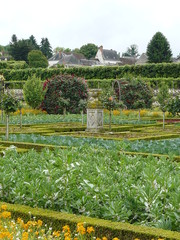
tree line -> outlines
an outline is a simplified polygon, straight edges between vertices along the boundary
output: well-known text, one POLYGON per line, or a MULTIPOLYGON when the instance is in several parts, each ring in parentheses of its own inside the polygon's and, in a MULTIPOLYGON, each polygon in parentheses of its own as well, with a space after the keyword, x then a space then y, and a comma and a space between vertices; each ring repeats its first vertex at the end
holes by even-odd
MULTIPOLYGON (((22 39, 18 40, 16 35, 13 34, 9 45, 4 47, 0 45, 0 51, 4 51, 10 55, 11 55, 14 60, 23 60, 29 63, 28 54, 32 51, 41 51, 32 53, 35 54, 35 59, 42 58, 41 53, 48 59, 54 54, 60 51, 67 53, 75 53, 82 54, 88 59, 94 58, 98 50, 98 46, 92 43, 85 44, 79 48, 72 49, 68 48, 60 47, 56 47, 53 51, 48 38, 42 38, 40 44, 38 44, 34 36, 32 35, 27 39, 22 39)), ((155 63, 172 62, 172 53, 169 42, 165 36, 161 32, 157 32, 150 41, 147 46, 146 54, 148 58, 148 63, 155 63)), ((138 47, 136 44, 132 44, 127 48, 126 52, 122 53, 122 57, 132 57, 136 58, 140 56, 138 51, 138 47)), ((43 65, 45 66, 48 64, 46 63, 43 65)))

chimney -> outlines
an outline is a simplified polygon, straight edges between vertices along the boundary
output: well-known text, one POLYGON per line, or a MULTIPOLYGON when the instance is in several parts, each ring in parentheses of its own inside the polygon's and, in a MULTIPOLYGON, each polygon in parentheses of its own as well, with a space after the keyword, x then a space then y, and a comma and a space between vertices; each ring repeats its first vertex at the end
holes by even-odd
POLYGON ((99 48, 102 53, 103 53, 103 47, 102 44, 99 48))

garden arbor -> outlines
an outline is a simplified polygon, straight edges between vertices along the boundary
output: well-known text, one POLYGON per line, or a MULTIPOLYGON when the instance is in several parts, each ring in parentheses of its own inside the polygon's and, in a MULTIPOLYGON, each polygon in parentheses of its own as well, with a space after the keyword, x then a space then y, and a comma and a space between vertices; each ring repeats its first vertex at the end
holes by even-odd
POLYGON ((122 95, 121 90, 121 86, 128 83, 127 82, 127 81, 123 79, 119 79, 119 81, 117 78, 116 80, 112 82, 112 90, 113 88, 118 97, 119 103, 121 101, 121 97, 122 95))

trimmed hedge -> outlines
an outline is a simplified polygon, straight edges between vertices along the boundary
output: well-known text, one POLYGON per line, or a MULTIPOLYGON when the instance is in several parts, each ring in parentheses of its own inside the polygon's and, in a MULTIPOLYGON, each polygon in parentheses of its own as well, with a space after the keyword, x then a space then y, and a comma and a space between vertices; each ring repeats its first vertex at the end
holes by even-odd
POLYGON ((152 238, 156 239, 161 238, 165 240, 180 240, 180 233, 172 231, 164 230, 156 228, 152 228, 143 226, 137 226, 127 223, 120 223, 97 219, 83 216, 79 216, 72 214, 63 213, 37 208, 33 208, 26 206, 16 204, 10 204, 2 202, 1 201, 0 205, 5 204, 7 205, 7 210, 12 213, 12 217, 16 219, 16 218, 21 217, 24 221, 28 221, 31 217, 36 217, 36 219, 41 220, 49 226, 52 226, 53 230, 57 230, 62 229, 63 226, 70 225, 71 231, 75 230, 77 223, 81 222, 85 222, 87 226, 92 226, 95 228, 96 236, 101 238, 105 236, 109 239, 116 237, 120 239, 129 240, 133 239, 138 238, 142 240, 152 240, 152 238))
POLYGON ((24 69, 29 67, 27 63, 24 61, 0 61, 0 69, 24 69))
POLYGON ((139 76, 147 78, 180 78, 180 63, 161 63, 159 64, 132 65, 119 66, 109 67, 111 66, 103 67, 105 66, 96 67, 85 67, 63 68, 50 68, 46 69, 40 68, 31 68, 14 70, 6 69, 0 69, 0 74, 3 74, 6 80, 17 80, 22 79, 27 80, 29 76, 35 74, 43 80, 53 77, 54 75, 65 74, 72 74, 76 76, 85 78, 86 79, 116 79, 121 78, 128 74, 135 76, 139 76))

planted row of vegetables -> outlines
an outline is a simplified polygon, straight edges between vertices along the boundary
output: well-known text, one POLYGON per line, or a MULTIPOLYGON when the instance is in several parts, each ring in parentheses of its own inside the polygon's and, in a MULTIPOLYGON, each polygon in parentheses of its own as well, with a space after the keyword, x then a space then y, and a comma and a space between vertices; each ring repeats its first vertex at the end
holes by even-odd
MULTIPOLYGON (((49 136, 45 136, 38 134, 12 134, 9 136, 9 140, 13 142, 27 142, 45 144, 56 145, 60 146, 79 147, 85 145, 95 147, 102 147, 106 149, 117 150, 119 151, 122 150, 134 152, 144 152, 162 154, 166 154, 180 156, 180 138, 160 140, 154 140, 146 141, 142 140, 130 141, 126 140, 122 141, 107 140, 92 138, 85 138, 81 137, 77 138, 70 136, 55 136, 53 135, 49 136)), ((5 137, 1 138, 5 139, 5 137)))
POLYGON ((46 149, 39 153, 33 150, 23 154, 19 154, 13 149, 5 151, 4 156, 0 158, 0 194, 1 200, 13 203, 23 204, 31 206, 51 209, 59 211, 65 211, 70 213, 81 214, 94 217, 151 226, 178 231, 180 231, 179 219, 180 185, 180 165, 165 158, 158 159, 151 156, 144 158, 139 156, 134 157, 121 154, 118 151, 111 148, 108 149, 98 146, 83 145, 75 149, 71 148, 63 150, 57 149, 52 152, 46 149))

